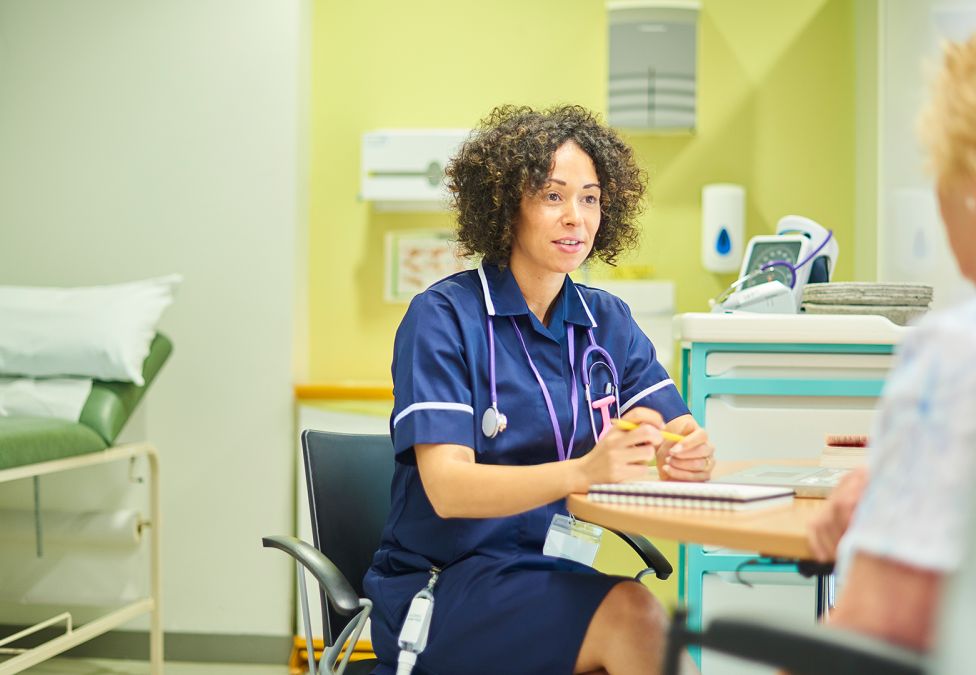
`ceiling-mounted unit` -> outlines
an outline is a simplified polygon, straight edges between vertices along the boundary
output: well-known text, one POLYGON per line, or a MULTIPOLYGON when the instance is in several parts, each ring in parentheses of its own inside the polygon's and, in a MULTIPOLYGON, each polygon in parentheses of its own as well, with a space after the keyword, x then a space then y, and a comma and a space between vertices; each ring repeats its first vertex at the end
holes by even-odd
POLYGON ((609 33, 608 121, 614 127, 641 131, 691 131, 696 125, 697 76, 696 69, 697 29, 700 4, 696 0, 615 0, 607 4, 609 33))
POLYGON ((444 172, 448 162, 471 132, 466 129, 389 129, 364 133, 362 140, 361 171, 361 199, 372 202, 377 209, 393 211, 439 211, 447 209, 447 195, 444 184, 444 172))

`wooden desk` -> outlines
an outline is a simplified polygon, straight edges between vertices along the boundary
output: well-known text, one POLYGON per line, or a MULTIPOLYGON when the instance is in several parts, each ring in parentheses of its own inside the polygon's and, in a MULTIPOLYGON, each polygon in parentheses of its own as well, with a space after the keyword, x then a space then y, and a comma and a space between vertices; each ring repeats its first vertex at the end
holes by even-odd
MULTIPOLYGON (((578 517, 594 524, 643 535, 670 539, 686 543, 713 545, 758 552, 769 556, 805 560, 813 559, 806 540, 807 521, 824 505, 824 500, 795 498, 791 505, 753 511, 731 512, 718 512, 699 509, 614 505, 589 502, 584 494, 573 494, 567 500, 568 510, 578 517)), ((712 474, 717 477, 758 464, 816 465, 814 460, 754 461, 718 462, 712 474)))

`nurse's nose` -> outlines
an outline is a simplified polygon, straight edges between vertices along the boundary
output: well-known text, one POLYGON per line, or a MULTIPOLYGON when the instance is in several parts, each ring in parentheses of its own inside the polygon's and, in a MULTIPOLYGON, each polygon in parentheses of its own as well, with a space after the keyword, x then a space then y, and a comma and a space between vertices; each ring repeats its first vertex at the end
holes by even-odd
POLYGON ((571 199, 566 201, 566 205, 564 209, 564 217, 563 215, 564 224, 571 225, 578 225, 582 223, 582 210, 577 200, 571 199))

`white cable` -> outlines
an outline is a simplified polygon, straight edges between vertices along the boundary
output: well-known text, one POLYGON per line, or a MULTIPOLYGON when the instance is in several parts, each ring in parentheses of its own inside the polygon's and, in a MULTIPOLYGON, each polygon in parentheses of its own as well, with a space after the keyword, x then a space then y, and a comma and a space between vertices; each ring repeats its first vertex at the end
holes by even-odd
POLYGON ((417 654, 406 650, 401 650, 398 660, 396 675, 411 675, 415 663, 417 658, 417 654))

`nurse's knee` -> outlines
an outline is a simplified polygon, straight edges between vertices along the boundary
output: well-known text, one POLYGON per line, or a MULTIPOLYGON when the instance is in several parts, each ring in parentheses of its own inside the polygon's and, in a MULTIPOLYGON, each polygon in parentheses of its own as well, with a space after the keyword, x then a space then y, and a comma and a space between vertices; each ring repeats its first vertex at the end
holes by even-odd
POLYGON ((608 598, 613 604, 614 623, 628 631, 646 636, 651 635, 663 635, 667 628, 669 622, 666 612, 661 604, 649 590, 638 582, 634 581, 617 584, 608 598))
POLYGON ((601 667, 610 672, 656 672, 662 651, 668 623, 668 618, 662 606, 646 587, 634 580, 615 584, 598 608, 591 622, 583 641, 575 672, 583 673, 598 672, 601 667))

